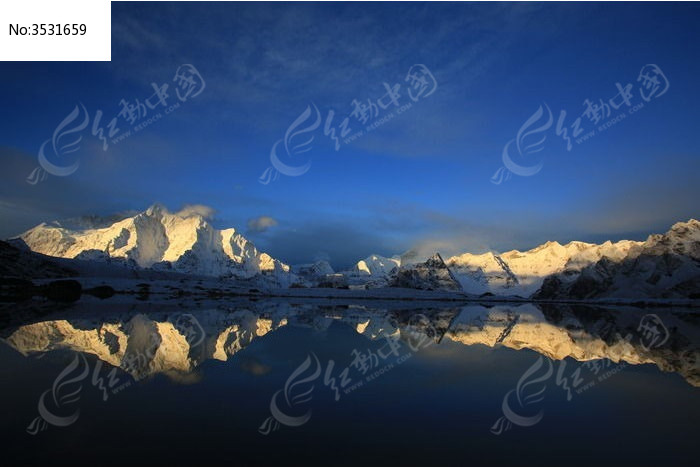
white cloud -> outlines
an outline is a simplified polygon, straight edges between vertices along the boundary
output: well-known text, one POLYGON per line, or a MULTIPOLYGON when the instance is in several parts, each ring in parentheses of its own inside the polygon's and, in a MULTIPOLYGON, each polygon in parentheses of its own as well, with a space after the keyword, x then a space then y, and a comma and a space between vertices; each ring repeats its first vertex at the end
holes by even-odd
POLYGON ((247 225, 249 230, 255 232, 263 232, 269 229, 269 228, 277 226, 278 222, 274 218, 267 216, 260 216, 260 217, 249 219, 247 225))
POLYGON ((192 205, 186 205, 178 212, 175 214, 184 218, 189 217, 195 215, 199 215, 206 219, 211 220, 213 217, 216 211, 212 208, 208 206, 199 204, 192 205))

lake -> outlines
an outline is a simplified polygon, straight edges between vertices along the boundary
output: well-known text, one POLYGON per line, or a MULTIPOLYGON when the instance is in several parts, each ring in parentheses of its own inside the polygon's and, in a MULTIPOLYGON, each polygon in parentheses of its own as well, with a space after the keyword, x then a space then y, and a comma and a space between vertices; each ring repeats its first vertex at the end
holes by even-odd
POLYGON ((7 464, 107 464, 346 465, 510 465, 517 463, 584 465, 634 464, 695 465, 700 415, 700 315, 689 309, 517 304, 465 304, 386 301, 366 302, 311 301, 294 303, 262 300, 169 305, 81 303, 56 309, 7 308, 0 336, 0 380, 3 402, 2 433, 7 464))

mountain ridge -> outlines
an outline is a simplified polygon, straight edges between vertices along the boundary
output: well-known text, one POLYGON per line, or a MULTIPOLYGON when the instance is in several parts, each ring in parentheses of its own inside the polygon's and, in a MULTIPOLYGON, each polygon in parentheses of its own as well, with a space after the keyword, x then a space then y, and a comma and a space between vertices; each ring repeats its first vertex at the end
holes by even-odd
POLYGON ((131 267, 223 278, 246 279, 259 275, 270 279, 273 285, 284 288, 293 284, 312 287, 330 283, 364 289, 401 286, 407 288, 460 291, 472 295, 489 295, 544 299, 633 297, 694 298, 700 287, 700 223, 696 219, 675 223, 667 233, 649 235, 645 241, 622 240, 615 242, 607 241, 600 244, 572 241, 565 244, 549 241, 526 251, 514 250, 476 254, 467 252, 444 259, 437 253, 423 263, 414 255, 387 257, 373 254, 357 262, 351 270, 336 273, 326 261, 292 267, 259 250, 234 228, 216 229, 203 214, 191 211, 172 213, 160 205, 153 205, 143 212, 123 216, 111 224, 96 218, 89 218, 71 229, 59 222, 39 224, 13 240, 42 255, 100 262, 116 262, 131 267), (97 224, 96 228, 80 227, 97 224))
POLYGON ((25 232, 16 239, 33 251, 50 256, 101 261, 119 261, 135 267, 214 276, 248 278, 257 274, 269 274, 282 279, 290 270, 289 266, 258 250, 255 245, 234 229, 215 229, 203 215, 195 213, 184 215, 168 212, 163 206, 153 205, 145 211, 132 216, 128 216, 106 227, 90 229, 69 229, 58 223, 51 224, 43 223, 25 232))

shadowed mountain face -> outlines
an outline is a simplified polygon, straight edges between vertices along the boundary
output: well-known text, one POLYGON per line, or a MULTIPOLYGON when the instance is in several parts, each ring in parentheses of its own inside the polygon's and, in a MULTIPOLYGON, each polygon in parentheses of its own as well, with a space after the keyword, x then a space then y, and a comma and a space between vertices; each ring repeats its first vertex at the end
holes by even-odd
POLYGON ((667 233, 660 235, 651 235, 645 242, 632 246, 622 260, 617 261, 606 256, 578 271, 565 271, 547 278, 534 298, 543 299, 571 298, 576 299, 604 298, 608 297, 627 298, 643 297, 674 298, 686 297, 693 299, 700 299, 700 222, 693 220, 686 223, 677 223, 667 233))
POLYGON ((461 286, 456 280, 449 268, 447 267, 439 253, 436 254, 423 263, 414 264, 402 267, 398 269, 395 276, 389 286, 425 290, 461 290, 461 286))
POLYGON ((201 363, 209 359, 226 361, 257 339, 287 326, 309 327, 322 331, 337 321, 371 340, 394 337, 404 341, 429 338, 439 345, 447 340, 464 345, 501 346, 516 350, 530 349, 554 360, 570 358, 580 361, 604 359, 636 365, 652 362, 663 371, 679 373, 692 386, 700 386, 700 320, 697 314, 668 311, 652 315, 643 310, 629 308, 612 310, 600 308, 557 306, 538 307, 531 304, 516 306, 470 306, 423 309, 394 307, 293 305, 271 302, 257 302, 238 306, 235 311, 211 309, 185 312, 171 308, 134 310, 126 312, 113 307, 96 314, 79 307, 56 313, 45 320, 4 328, 0 334, 10 346, 26 356, 61 349, 68 349, 97 356, 101 360, 125 371, 137 379, 160 373, 187 380, 201 363))
POLYGON ((48 257, 14 247, 6 242, 0 240, 0 277, 12 277, 25 279, 44 278, 57 278, 68 277, 78 275, 75 271, 57 264, 48 257))

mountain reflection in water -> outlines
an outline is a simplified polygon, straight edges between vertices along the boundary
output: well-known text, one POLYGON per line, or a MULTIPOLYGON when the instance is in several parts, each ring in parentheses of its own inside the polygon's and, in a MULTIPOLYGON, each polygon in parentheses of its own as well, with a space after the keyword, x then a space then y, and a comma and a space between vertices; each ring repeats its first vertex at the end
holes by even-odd
POLYGON ((569 357, 579 361, 603 359, 635 365, 652 363, 665 372, 677 372, 692 386, 700 386, 700 367, 698 360, 700 337, 700 316, 685 310, 646 310, 629 307, 607 308, 559 305, 471 305, 455 307, 402 308, 400 304, 338 305, 295 304, 263 301, 245 303, 231 307, 183 310, 179 307, 153 306, 100 306, 93 311, 84 306, 74 307, 28 323, 11 325, 0 331, 0 336, 13 348, 25 356, 60 349, 67 349, 91 355, 140 379, 160 373, 183 380, 207 359, 226 361, 261 337, 287 326, 307 327, 322 331, 334 323, 341 323, 371 340, 393 337, 403 340, 418 335, 439 344, 446 340, 465 345, 501 346, 518 350, 527 348, 557 361, 569 357), (654 346, 639 337, 644 316, 655 316, 660 320, 667 335, 662 345, 654 346))
POLYGON ((52 305, 5 309, 0 327, 0 388, 5 406, 1 430, 9 464, 119 465, 137 462, 153 465, 417 465, 514 465, 533 458, 543 465, 601 465, 605 464, 696 465, 699 372, 698 363, 700 317, 690 309, 476 304, 322 300, 297 302, 240 300, 196 305, 182 300, 173 304, 81 302, 59 310, 52 305))

